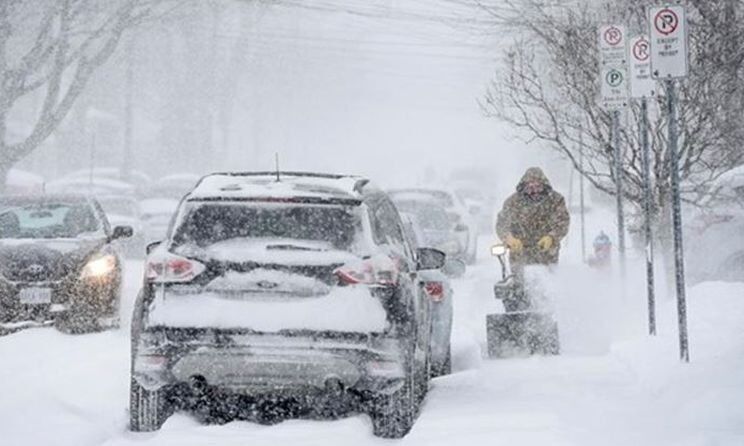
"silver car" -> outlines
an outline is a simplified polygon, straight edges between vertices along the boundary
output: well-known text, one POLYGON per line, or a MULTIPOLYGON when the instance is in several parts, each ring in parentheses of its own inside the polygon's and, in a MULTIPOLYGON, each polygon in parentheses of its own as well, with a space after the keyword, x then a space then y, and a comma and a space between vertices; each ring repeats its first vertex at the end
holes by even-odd
POLYGON ((137 431, 157 430, 171 412, 182 408, 221 422, 242 417, 268 423, 296 417, 360 411, 370 414, 375 436, 399 439, 411 429, 428 388, 430 373, 431 300, 420 287, 422 274, 444 266, 445 254, 433 249, 415 249, 409 243, 399 214, 386 194, 364 178, 321 174, 281 173, 274 173, 219 173, 205 177, 181 202, 163 243, 150 246, 144 285, 136 303, 132 323, 132 367, 130 402, 130 429, 137 431))

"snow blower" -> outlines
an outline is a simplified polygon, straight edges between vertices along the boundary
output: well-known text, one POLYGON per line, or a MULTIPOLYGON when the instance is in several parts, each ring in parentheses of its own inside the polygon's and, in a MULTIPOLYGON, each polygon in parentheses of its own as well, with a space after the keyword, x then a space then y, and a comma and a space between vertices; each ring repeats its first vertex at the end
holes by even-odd
POLYGON ((488 356, 492 358, 500 358, 513 356, 537 354, 554 355, 558 354, 560 349, 559 344, 558 327, 552 311, 546 308, 544 295, 536 295, 541 293, 537 284, 528 283, 521 267, 516 273, 508 262, 508 249, 503 245, 493 245, 491 254, 498 258, 501 268, 501 279, 494 287, 495 298, 502 301, 505 312, 486 316, 488 356))

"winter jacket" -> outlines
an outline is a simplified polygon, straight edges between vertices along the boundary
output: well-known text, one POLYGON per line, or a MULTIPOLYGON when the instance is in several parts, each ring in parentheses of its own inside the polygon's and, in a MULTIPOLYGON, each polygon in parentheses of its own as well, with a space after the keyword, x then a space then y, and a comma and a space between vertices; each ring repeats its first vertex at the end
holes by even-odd
POLYGON ((524 247, 522 253, 511 253, 512 263, 531 264, 552 264, 558 262, 560 247, 560 242, 567 234, 569 228, 570 218, 563 196, 552 189, 549 181, 540 168, 533 167, 528 169, 518 184, 516 193, 512 194, 505 202, 497 217, 496 232, 499 238, 503 241, 510 235, 522 241, 524 247), (536 180, 544 184, 543 192, 537 196, 530 196, 523 192, 526 182, 536 180), (553 247, 545 252, 538 247, 538 241, 547 234, 553 238, 553 247))

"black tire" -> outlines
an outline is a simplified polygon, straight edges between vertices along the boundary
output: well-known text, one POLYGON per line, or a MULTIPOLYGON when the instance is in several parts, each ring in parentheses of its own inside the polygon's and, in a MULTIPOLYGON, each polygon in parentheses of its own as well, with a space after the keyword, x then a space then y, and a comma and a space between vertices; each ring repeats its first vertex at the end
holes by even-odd
POLYGON ((371 415, 373 427, 373 433, 376 437, 391 439, 398 439, 402 438, 409 433, 415 421, 418 407, 415 394, 415 378, 412 370, 403 386, 397 391, 390 395, 381 395, 377 397, 374 405, 374 409, 371 415))
POLYGON ((445 376, 451 374, 452 370, 451 359, 451 348, 449 348, 447 352, 444 360, 440 363, 436 362, 432 364, 432 377, 438 377, 445 376))
POLYGON ((162 425, 172 412, 170 409, 164 389, 160 389, 152 391, 144 388, 138 384, 136 380, 132 378, 130 386, 130 430, 134 432, 149 432, 159 430, 162 425))
POLYGON ((60 315, 56 318, 54 324, 56 329, 62 333, 71 334, 84 334, 102 331, 95 318, 89 315, 82 313, 74 312, 60 315))

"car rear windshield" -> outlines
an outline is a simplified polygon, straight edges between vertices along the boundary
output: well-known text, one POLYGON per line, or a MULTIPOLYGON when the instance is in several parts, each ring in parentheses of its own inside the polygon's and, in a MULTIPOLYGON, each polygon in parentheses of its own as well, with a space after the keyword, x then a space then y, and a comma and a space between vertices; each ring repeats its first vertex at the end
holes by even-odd
POLYGON ((450 229, 451 225, 450 221, 446 212, 442 207, 426 203, 411 201, 395 201, 396 207, 402 212, 409 213, 415 215, 418 223, 421 228, 425 230, 446 230, 450 229))
POLYGON ((0 238, 12 239, 33 238, 74 238, 82 234, 94 232, 98 230, 100 226, 99 222, 89 205, 82 203, 48 202, 23 204, 19 203, 0 203, 0 238))
POLYGON ((133 217, 137 215, 137 208, 135 202, 127 199, 107 198, 99 198, 99 202, 107 215, 114 215, 131 216, 133 217))
POLYGON ((413 190, 399 190, 391 192, 390 195, 394 201, 407 200, 427 200, 435 202, 441 206, 448 208, 453 207, 455 203, 452 196, 447 191, 431 190, 426 190, 417 189, 413 190))
MULTIPOLYGON (((175 233, 173 239, 174 246, 193 245, 203 248, 224 241, 236 239, 250 239, 273 240, 290 250, 294 245, 290 241, 305 242, 318 242, 334 249, 348 251, 352 249, 361 220, 353 207, 321 205, 294 205, 290 206, 273 204, 265 206, 260 205, 193 203, 175 233)), ((302 244, 298 244, 296 248, 301 249, 302 244)))

